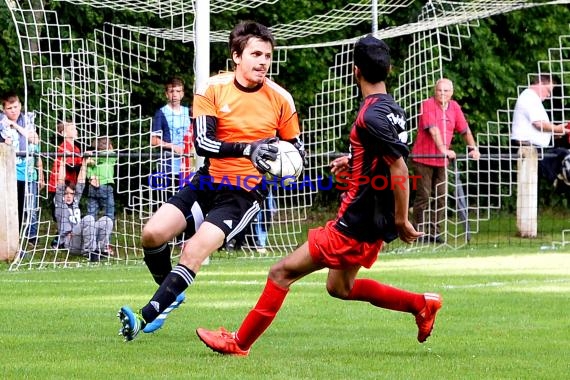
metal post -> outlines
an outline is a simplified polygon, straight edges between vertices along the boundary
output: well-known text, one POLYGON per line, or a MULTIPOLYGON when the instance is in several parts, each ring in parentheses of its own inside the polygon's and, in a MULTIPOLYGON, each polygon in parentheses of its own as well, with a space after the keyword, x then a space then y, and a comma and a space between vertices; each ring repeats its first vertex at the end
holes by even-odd
MULTIPOLYGON (((195 5, 194 37, 195 55, 195 92, 199 89, 204 87, 210 75, 210 68, 209 64, 210 60, 210 0, 196 0, 195 5)), ((195 163, 196 169, 203 165, 204 159, 203 157, 196 156, 195 163)))
POLYGON ((13 148, 6 144, 0 142, 0 194, 3 194, 0 198, 0 260, 5 261, 13 261, 18 251, 19 237, 18 203, 17 194, 16 163, 16 156, 13 148))

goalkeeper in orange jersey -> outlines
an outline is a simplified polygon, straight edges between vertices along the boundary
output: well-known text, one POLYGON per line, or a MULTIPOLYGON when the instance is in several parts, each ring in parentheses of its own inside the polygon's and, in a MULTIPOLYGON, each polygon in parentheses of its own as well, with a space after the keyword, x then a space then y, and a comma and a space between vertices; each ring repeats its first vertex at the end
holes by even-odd
POLYGON ((403 109, 387 94, 385 81, 391 68, 389 49, 384 42, 370 35, 356 42, 354 49, 354 74, 364 98, 350 134, 351 154, 350 160, 343 158, 333 161, 333 174, 342 173, 348 168, 352 178, 342 200, 335 220, 330 221, 323 227, 310 230, 307 241, 292 253, 271 267, 265 287, 256 305, 248 314, 236 332, 230 332, 223 327, 214 331, 201 328, 196 330, 200 339, 213 350, 222 354, 246 356, 254 343, 273 321, 293 283, 311 273, 324 268, 329 268, 326 289, 331 296, 344 300, 368 302, 377 307, 413 314, 418 328, 417 340, 423 343, 431 333, 436 315, 442 304, 440 295, 432 293, 414 293, 386 285, 373 280, 356 278, 361 267, 370 268, 376 260, 384 242, 390 242, 398 237, 407 244, 414 241, 423 234, 416 231, 408 219, 409 182, 399 180, 409 175, 405 159, 409 152, 405 141, 401 141, 400 137, 405 131, 406 116, 403 109), (375 189, 371 183, 365 183, 360 178, 372 178, 376 176, 391 179, 393 186, 375 189))
POLYGON ((259 211, 267 192, 260 184, 263 174, 270 168, 266 160, 275 160, 277 155, 276 137, 291 142, 304 154, 297 113, 291 95, 281 87, 266 77, 271 65, 274 40, 268 28, 255 22, 244 22, 237 25, 230 34, 229 43, 231 57, 235 65, 235 71, 213 76, 203 88, 198 88, 193 101, 193 122, 195 147, 197 154, 205 157, 205 164, 192 179, 192 183, 185 187, 160 207, 143 228, 141 240, 145 263, 159 287, 148 303, 136 312, 124 305, 118 313, 121 324, 120 334, 128 341, 134 339, 140 331, 151 332, 162 326, 165 316, 178 306, 180 299, 176 300, 193 282, 203 262, 209 255, 246 228, 259 211), (184 232, 190 237, 184 244, 178 265, 172 268, 168 241, 184 232))

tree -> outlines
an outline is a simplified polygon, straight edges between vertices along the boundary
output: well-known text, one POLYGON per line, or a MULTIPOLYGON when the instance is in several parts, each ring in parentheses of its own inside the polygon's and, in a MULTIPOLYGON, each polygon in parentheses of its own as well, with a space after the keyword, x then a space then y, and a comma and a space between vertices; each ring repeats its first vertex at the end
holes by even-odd
MULTIPOLYGON (((517 96, 517 86, 527 85, 527 74, 537 70, 537 61, 548 58, 548 48, 558 46, 560 34, 567 34, 570 9, 564 5, 550 5, 525 9, 480 20, 479 27, 471 27, 471 37, 462 40, 462 49, 454 52, 453 60, 445 64, 444 74, 455 82, 455 97, 463 107, 474 133, 486 131, 488 121, 496 119, 496 110, 506 108, 507 98, 517 96)), ((286 63, 275 80, 291 92, 296 102, 301 120, 306 118, 336 53, 336 48, 290 50, 286 63)), ((193 64, 193 44, 167 40, 163 51, 156 62, 150 62, 148 69, 139 83, 133 83, 131 99, 134 104, 140 104, 145 115, 149 116, 164 102, 162 85, 166 76, 179 75, 189 84, 194 83, 193 64)), ((152 26, 156 28, 170 28, 170 21, 149 13, 120 11, 56 1, 44 3, 45 7, 56 11, 60 24, 68 24, 76 37, 92 40, 95 28, 101 28, 104 23, 152 26)), ((343 8, 347 2, 343 0, 330 0, 324 3, 306 0, 278 1, 255 8, 245 8, 236 13, 226 12, 211 15, 211 30, 230 30, 238 20, 254 19, 270 26, 308 18, 334 8, 343 8)), ((4 92, 13 89, 24 91, 18 36, 14 25, 9 21, 0 35, 0 63, 4 74, 0 80, 0 91, 4 92)), ((379 17, 378 24, 380 29, 416 21, 424 1, 415 1, 412 5, 397 12, 379 17)), ((395 71, 389 82, 394 83, 407 53, 410 36, 402 36, 387 41, 391 47, 395 71)), ((354 26, 325 33, 319 40, 338 40, 366 34, 371 30, 371 22, 363 22, 354 26)), ((228 55, 227 44, 212 44, 211 55, 211 73, 226 69, 228 55)), ((28 108, 33 109, 39 105, 40 89, 36 83, 28 83, 28 108)), ((11 20, 11 15, 6 6, 0 6, 1 20, 11 20)), ((295 44, 311 43, 315 37, 295 39, 295 44)), ((346 149, 348 137, 344 135, 338 146, 346 149)), ((193 20, 187 19, 185 24, 190 25, 193 20)), ((291 41, 276 41, 283 44, 291 41)), ((38 3, 43 0, 31 0, 38 3)))

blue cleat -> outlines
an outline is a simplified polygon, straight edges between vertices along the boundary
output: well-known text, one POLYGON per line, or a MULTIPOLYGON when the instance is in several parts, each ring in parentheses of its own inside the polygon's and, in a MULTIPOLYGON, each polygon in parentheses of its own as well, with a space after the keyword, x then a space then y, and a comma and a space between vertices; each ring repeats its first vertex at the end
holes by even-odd
POLYGON ((153 321, 147 324, 146 325, 143 330, 144 333, 151 333, 161 328, 162 328, 169 313, 178 308, 181 303, 185 301, 185 294, 181 292, 177 297, 175 301, 167 308, 153 321))
POLYGON ((137 313, 133 312, 131 308, 127 306, 123 306, 119 311, 117 315, 123 327, 119 331, 119 335, 122 335, 126 341, 130 341, 134 339, 138 334, 141 329, 145 327, 145 322, 141 315, 137 313))

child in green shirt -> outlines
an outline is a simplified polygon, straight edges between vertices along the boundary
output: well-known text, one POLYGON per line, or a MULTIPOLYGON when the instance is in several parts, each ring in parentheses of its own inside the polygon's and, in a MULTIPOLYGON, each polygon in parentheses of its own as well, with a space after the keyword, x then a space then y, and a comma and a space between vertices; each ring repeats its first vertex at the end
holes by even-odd
MULTIPOLYGON (((111 141, 108 137, 98 137, 96 143, 96 151, 93 156, 87 160, 88 167, 87 174, 89 181, 87 209, 87 214, 97 218, 99 211, 103 211, 103 215, 108 216, 111 220, 115 221, 115 210, 114 189, 116 157, 112 152, 113 148, 111 141)), ((106 248, 110 251, 110 246, 106 248)))

